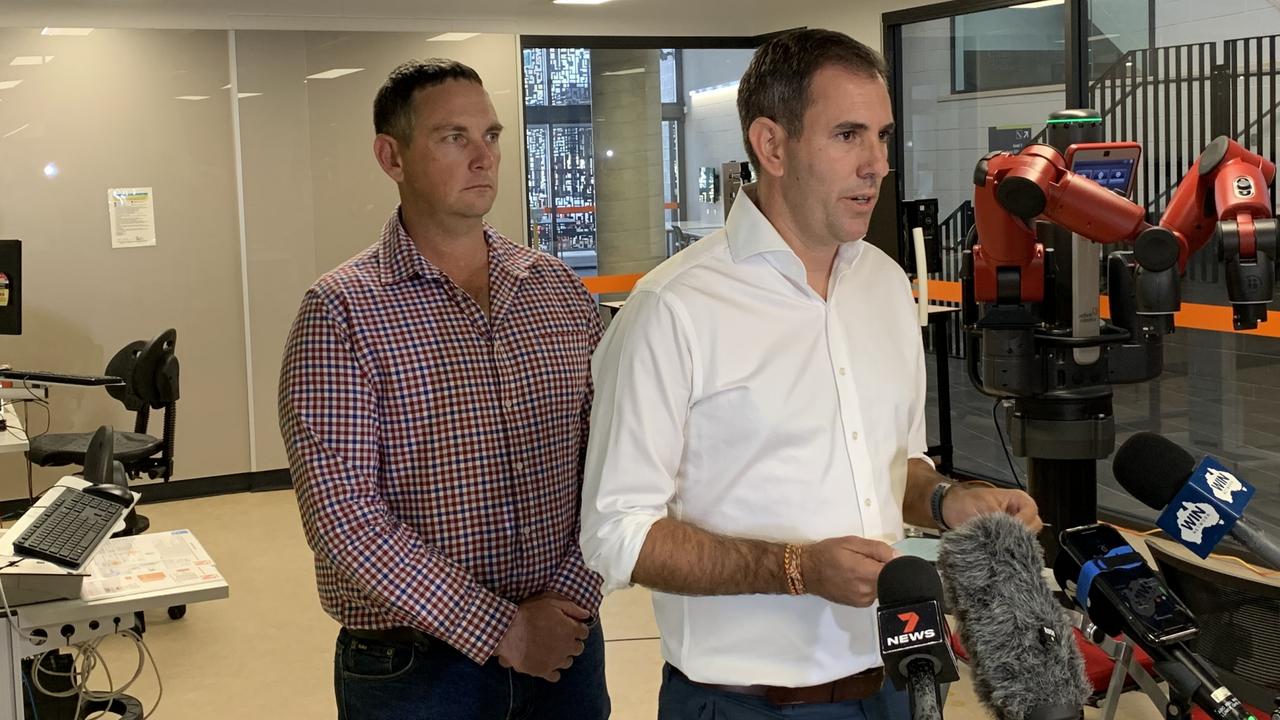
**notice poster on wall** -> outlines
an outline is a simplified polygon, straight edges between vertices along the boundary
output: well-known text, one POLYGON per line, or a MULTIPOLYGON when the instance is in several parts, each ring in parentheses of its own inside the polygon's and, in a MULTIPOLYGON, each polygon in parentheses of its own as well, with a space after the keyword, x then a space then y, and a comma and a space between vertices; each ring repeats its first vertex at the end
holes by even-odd
POLYGON ((113 188, 108 190, 108 203, 113 249, 132 247, 155 246, 156 240, 153 200, 153 191, 151 187, 138 187, 136 188, 113 188))

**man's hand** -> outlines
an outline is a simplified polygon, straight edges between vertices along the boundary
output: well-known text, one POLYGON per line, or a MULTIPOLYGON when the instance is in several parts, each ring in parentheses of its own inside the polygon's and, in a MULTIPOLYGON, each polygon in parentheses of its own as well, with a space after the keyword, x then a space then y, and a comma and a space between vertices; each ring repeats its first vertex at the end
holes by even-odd
POLYGON ((859 607, 868 607, 876 601, 878 577, 883 566, 897 555, 895 550, 885 543, 855 536, 828 539, 802 548, 800 568, 807 592, 836 603, 859 607))
POLYGON ((1000 489, 970 484, 958 483, 949 489, 943 499, 942 512, 947 525, 954 528, 975 517, 986 514, 1005 513, 1018 519, 1034 533, 1038 533, 1043 526, 1035 501, 1025 492, 1020 490, 1000 489))
POLYGON ((571 666, 574 658, 584 650, 584 643, 589 631, 585 623, 592 615, 557 593, 546 592, 519 603, 515 617, 495 652, 501 666, 553 682, 559 681, 561 671, 571 666))

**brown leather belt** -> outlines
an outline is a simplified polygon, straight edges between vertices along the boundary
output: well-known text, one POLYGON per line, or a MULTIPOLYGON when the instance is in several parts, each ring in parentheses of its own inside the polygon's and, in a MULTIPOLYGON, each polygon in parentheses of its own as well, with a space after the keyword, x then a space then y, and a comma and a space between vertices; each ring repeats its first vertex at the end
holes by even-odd
POLYGON ((819 685, 795 688, 761 685, 736 686, 702 683, 691 680, 672 665, 672 670, 693 685, 718 691, 760 697, 775 705, 818 704, 844 702, 869 698, 880 692, 884 682, 883 668, 879 667, 819 685))

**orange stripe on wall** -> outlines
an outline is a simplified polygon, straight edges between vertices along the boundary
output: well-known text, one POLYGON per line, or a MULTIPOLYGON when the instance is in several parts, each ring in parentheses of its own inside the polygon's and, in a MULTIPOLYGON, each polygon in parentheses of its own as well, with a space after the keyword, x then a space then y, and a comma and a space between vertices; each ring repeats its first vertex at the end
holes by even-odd
MULTIPOLYGON (((1175 315, 1175 327, 1229 333, 1237 333, 1280 338, 1280 312, 1268 311, 1268 322, 1259 325, 1258 329, 1247 331, 1236 331, 1233 326, 1231 306, 1224 306, 1190 303, 1182 303, 1182 310, 1175 315)), ((929 290, 931 301, 961 302, 960 282, 929 280, 929 290)), ((1100 301, 1100 312, 1105 317, 1110 317, 1109 302, 1107 296, 1101 296, 1100 301)))
POLYGON ((644 274, 631 274, 629 275, 620 275, 585 277, 582 280, 588 291, 593 294, 613 294, 630 292, 644 274))
MULTIPOLYGON (((1175 315, 1175 327, 1229 333, 1240 332, 1244 334, 1280 338, 1280 312, 1268 311, 1268 321, 1252 331, 1236 331, 1233 326, 1231 306, 1183 303, 1182 310, 1175 315)), ((583 283, 591 294, 613 294, 630 292, 643 274, 583 277, 583 283)), ((930 301, 961 303, 961 283, 954 281, 929 280, 930 301)), ((1103 295, 1100 299, 1100 312, 1105 317, 1110 317, 1109 300, 1103 295)))
POLYGON ((929 299, 932 301, 939 301, 961 303, 961 286, 959 282, 930 280, 928 283, 929 299))

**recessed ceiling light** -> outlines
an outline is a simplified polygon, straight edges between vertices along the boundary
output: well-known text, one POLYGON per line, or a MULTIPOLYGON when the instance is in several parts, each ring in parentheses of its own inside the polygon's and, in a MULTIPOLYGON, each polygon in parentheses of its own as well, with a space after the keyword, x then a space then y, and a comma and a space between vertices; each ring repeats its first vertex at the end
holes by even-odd
POLYGON ((227 90, 231 89, 231 86, 229 82, 228 84, 221 87, 220 89, 227 90))
POLYGON ((30 126, 29 122, 20 127, 5 134, 2 138, 7 138, 11 136, 15 135, 21 132, 30 126))
POLYGON ((45 27, 41 32, 42 35, 49 36, 87 36, 93 32, 95 28, 58 27, 45 27))
POLYGON ((1060 5, 1064 3, 1064 0, 1039 0, 1035 2, 1030 2, 1012 6, 1012 7, 1022 9, 1032 9, 1060 5))
POLYGON ((6 81, 0 81, 0 90, 13 88, 22 82, 22 80, 10 80, 6 81))
POLYGON ((200 101, 204 100, 209 99, 209 96, 187 95, 183 96, 175 96, 175 99, 190 101, 200 101))
POLYGON ((461 41, 476 37, 479 33, 447 32, 427 39, 428 42, 439 41, 461 41))
POLYGON ((8 64, 11 66, 27 66, 40 65, 48 63, 53 59, 53 56, 17 56, 8 64))
POLYGON ((643 73, 647 70, 642 67, 637 67, 623 70, 603 72, 602 76, 617 76, 635 74, 643 73))
POLYGON ((306 76, 309 79, 333 79, 365 70, 363 68, 334 68, 322 72, 306 76))
POLYGON ((237 94, 240 99, 252 97, 260 96, 264 93, 248 92, 242 92, 237 94))
POLYGON ((578 5, 600 5, 611 0, 553 0, 553 4, 578 5))

